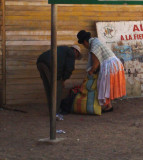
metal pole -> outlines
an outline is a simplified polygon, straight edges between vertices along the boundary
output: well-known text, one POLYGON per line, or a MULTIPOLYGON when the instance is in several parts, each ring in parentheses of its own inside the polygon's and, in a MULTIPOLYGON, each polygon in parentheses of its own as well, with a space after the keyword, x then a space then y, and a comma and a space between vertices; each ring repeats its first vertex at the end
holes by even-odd
POLYGON ((52 62, 51 69, 51 105, 50 122, 50 138, 51 140, 55 140, 56 138, 56 112, 57 96, 57 23, 56 25, 57 19, 57 5, 53 4, 51 6, 51 52, 52 54, 51 58, 52 62))

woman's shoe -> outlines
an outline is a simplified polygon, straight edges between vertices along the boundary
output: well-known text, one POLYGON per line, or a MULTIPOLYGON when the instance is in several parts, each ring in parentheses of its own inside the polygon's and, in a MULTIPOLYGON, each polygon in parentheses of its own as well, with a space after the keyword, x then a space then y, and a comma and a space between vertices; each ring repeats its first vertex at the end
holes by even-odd
POLYGON ((102 110, 102 113, 112 112, 113 111, 113 107, 107 110, 102 110))

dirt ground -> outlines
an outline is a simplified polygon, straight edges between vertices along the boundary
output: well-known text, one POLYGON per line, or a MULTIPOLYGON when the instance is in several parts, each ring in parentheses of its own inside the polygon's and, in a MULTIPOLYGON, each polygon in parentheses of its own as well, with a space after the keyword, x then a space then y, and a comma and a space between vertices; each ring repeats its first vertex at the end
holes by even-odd
POLYGON ((127 100, 119 100, 114 103, 114 112, 105 114, 101 116, 77 115, 68 115, 64 116, 64 121, 57 122, 57 129, 63 129, 67 133, 62 135, 57 134, 57 138, 58 137, 68 138, 66 140, 60 143, 55 145, 39 144, 37 139, 49 137, 49 118, 47 115, 47 109, 46 105, 42 105, 15 106, 14 107, 28 112, 29 113, 24 113, 2 110, 0 112, 0 160, 143 160, 143 99, 129 99, 127 100))

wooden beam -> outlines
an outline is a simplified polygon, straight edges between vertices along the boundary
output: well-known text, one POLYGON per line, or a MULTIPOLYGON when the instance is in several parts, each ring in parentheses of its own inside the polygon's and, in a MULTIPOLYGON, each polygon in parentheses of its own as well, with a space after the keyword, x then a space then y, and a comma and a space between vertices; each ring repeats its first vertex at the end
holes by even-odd
POLYGON ((3 58, 2 63, 2 77, 3 75, 2 79, 3 83, 2 84, 3 92, 3 96, 2 94, 3 98, 3 105, 7 104, 6 103, 6 38, 5 23, 5 0, 2 0, 2 60, 3 58))

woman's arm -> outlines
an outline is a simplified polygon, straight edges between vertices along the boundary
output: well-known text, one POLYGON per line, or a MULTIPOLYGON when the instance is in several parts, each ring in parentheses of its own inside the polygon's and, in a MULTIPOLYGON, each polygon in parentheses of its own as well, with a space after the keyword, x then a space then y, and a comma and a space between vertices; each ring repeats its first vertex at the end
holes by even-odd
POLYGON ((95 70, 99 67, 100 63, 98 59, 95 55, 96 54, 91 53, 92 57, 92 61, 93 63, 92 67, 88 72, 89 75, 92 75, 95 70))

